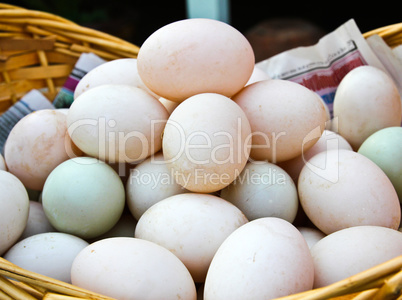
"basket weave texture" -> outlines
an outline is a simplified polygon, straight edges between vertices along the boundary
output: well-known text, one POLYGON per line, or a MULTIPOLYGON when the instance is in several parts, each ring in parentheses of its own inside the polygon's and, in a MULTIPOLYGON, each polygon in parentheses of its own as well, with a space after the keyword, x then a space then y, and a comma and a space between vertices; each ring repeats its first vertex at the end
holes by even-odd
POLYGON ((80 55, 85 52, 91 52, 106 60, 111 60, 121 58, 135 58, 138 53, 139 47, 121 39, 99 31, 81 26, 68 20, 50 13, 35 11, 0 3, 0 114, 6 110, 28 92, 33 89, 44 90, 44 95, 52 101, 65 82, 80 55))
MULTIPOLYGON (((6 4, 0 3, 0 114, 5 111, 14 103, 32 89, 40 89, 48 99, 52 101, 70 74, 77 60, 83 52, 91 52, 106 60, 111 60, 121 58, 137 58, 139 47, 121 39, 102 32, 84 27, 58 16, 48 13, 30 10, 6 4)), ((352 299, 358 300, 367 299, 402 299, 402 255, 375 267, 326 287, 280 298, 281 300, 306 299, 322 300, 327 299, 341 300, 352 299)), ((50 300, 65 299, 112 299, 20 268, 1 258, 0 259, 0 299, 46 299, 50 300)), ((366 38, 375 34, 380 35, 392 49, 402 44, 402 22, 373 30, 362 35, 366 38)))

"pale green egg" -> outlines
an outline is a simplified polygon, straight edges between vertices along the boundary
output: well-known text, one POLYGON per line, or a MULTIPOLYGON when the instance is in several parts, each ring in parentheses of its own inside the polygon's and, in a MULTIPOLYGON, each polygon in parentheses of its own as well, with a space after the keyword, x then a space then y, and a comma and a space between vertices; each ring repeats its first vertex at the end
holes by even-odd
POLYGON ((402 202, 402 127, 389 127, 380 130, 374 133, 365 140, 358 150, 359 153, 367 157, 379 166, 384 171, 391 181, 397 192, 400 202, 402 202))
POLYGON ((50 222, 56 229, 62 232, 69 233, 85 239, 92 238, 99 236, 112 228, 117 222, 121 216, 124 209, 125 201, 125 192, 123 183, 117 173, 107 164, 94 158, 88 157, 79 157, 65 161, 54 169, 50 174, 46 180, 42 194, 42 202, 44 211, 50 222))

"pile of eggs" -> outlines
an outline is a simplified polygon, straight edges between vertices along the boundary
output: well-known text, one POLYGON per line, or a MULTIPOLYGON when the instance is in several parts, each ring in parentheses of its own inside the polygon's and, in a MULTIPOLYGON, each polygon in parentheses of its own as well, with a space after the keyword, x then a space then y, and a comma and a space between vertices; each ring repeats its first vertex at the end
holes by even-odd
POLYGON ((330 117, 328 107, 316 93, 294 82, 270 78, 255 66, 253 50, 244 36, 228 24, 209 19, 188 19, 169 24, 154 32, 142 45, 137 58, 125 58, 107 62, 89 72, 77 85, 70 109, 41 110, 30 114, 20 120, 10 132, 0 164, 0 255, 21 267, 118 299, 271 299, 327 285, 402 254, 401 212, 402 190, 402 117, 401 98, 393 81, 382 71, 371 66, 358 67, 349 72, 340 83, 334 102, 334 118, 330 117), (40 195, 37 201, 30 199, 27 191, 37 191, 40 195))

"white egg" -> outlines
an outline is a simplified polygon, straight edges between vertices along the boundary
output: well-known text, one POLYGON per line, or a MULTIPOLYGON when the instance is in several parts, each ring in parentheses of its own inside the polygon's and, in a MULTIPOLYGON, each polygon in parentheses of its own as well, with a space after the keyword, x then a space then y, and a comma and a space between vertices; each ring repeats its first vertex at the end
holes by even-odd
POLYGON ((173 111, 179 104, 178 102, 171 101, 166 99, 162 97, 160 97, 159 100, 164 106, 170 115, 173 111))
POLYGON ((234 231, 220 246, 212 261, 208 271, 204 287, 204 300, 271 299, 312 289, 314 277, 314 264, 307 243, 301 234, 291 223, 279 218, 268 217, 253 220, 234 231))
POLYGON ((311 252, 314 262, 314 274, 315 272, 314 287, 317 288, 322 287, 349 277, 398 256, 402 255, 402 233, 396 230, 379 226, 356 226, 337 231, 323 238, 319 241, 311 248, 311 252))
POLYGON ((123 212, 125 205, 125 195, 124 186, 118 174, 107 164, 94 158, 88 157, 80 157, 68 160, 55 168, 47 178, 42 194, 42 203, 44 211, 51 224, 59 231, 69 233, 87 239, 96 237, 110 230, 119 220, 123 212))
POLYGON ((318 229, 327 234, 352 226, 365 225, 377 225, 397 229, 401 220, 401 211, 398 196, 390 180, 382 170, 371 160, 361 154, 345 149, 336 149, 319 153, 312 157, 303 168, 300 174, 298 184, 299 199, 305 213, 318 229))
POLYGON ((116 237, 101 240, 91 244, 82 250, 77 256, 73 263, 71 271, 72 283, 77 286, 117 299, 133 300, 138 299, 181 299, 196 300, 196 288, 189 272, 180 260, 166 248, 145 240, 125 237, 116 237))
POLYGON ((316 228, 310 227, 297 227, 297 228, 303 236, 305 239, 310 249, 314 245, 320 240, 326 236, 325 234, 316 228))
POLYGON ((232 98, 244 111, 250 123, 252 131, 252 146, 250 156, 253 160, 261 161, 266 160, 275 163, 291 159, 300 155, 315 144, 323 132, 327 118, 325 107, 322 100, 320 100, 316 93, 297 83, 285 80, 272 79, 260 81, 245 87, 232 98))
POLYGON ((210 93, 203 93, 188 98, 177 107, 170 116, 166 125, 163 136, 163 154, 168 167, 171 171, 176 181, 189 191, 206 193, 215 192, 223 188, 233 182, 243 169, 249 157, 251 138, 251 130, 249 121, 241 108, 229 98, 222 95, 210 93))
POLYGON ((318 153, 327 151, 333 149, 342 149, 353 150, 350 144, 340 135, 330 130, 326 129, 318 140, 312 147, 305 151, 300 155, 292 159, 288 160, 278 163, 278 165, 284 169, 291 177, 296 183, 297 183, 301 170, 308 160, 318 153))
POLYGON ((22 234, 18 240, 22 240, 35 234, 51 232, 55 232, 56 230, 51 224, 48 219, 44 211, 41 203, 36 201, 31 200, 29 208, 29 215, 26 226, 22 234))
POLYGON ((95 87, 82 94, 72 103, 67 116, 67 122, 69 135, 76 146, 88 155, 113 163, 118 162, 125 162, 130 163, 143 160, 161 149, 162 143, 161 136, 169 113, 158 100, 140 88, 127 85, 108 84, 95 87))
POLYGON ((27 224, 29 213, 29 199, 27 191, 21 181, 14 175, 4 170, 0 170, 0 208, 1 206, 0 215, 0 255, 1 255, 16 242, 23 232, 27 224))
POLYGON ((128 208, 134 217, 138 220, 147 209, 156 203, 170 196, 188 191, 176 182, 165 162, 162 153, 160 152, 140 163, 131 170, 126 183, 126 200, 128 208))
POLYGON ((401 96, 394 81, 383 71, 373 66, 365 65, 356 68, 347 73, 338 86, 334 99, 334 118, 337 118, 337 131, 350 143, 354 150, 358 149, 365 139, 375 132, 383 128, 401 125, 402 117, 402 113, 401 96))
POLYGON ((26 187, 35 190, 42 190, 45 181, 47 177, 54 168, 62 162, 70 158, 65 146, 65 137, 67 133, 66 120, 66 115, 58 110, 50 109, 43 109, 29 114, 24 117, 15 124, 8 137, 4 149, 4 156, 8 170, 19 178, 26 187))
POLYGON ((161 201, 152 206, 142 215, 137 224, 135 232, 135 237, 147 240, 160 245, 168 249, 178 257, 188 269, 196 282, 204 282, 209 265, 216 251, 221 244, 235 229, 248 222, 247 218, 244 215, 236 206, 216 196, 206 194, 186 193, 172 196, 161 201))
POLYGON ((33 272, 66 282, 71 284, 71 268, 73 261, 81 250, 88 246, 88 242, 78 237, 69 234, 57 232, 48 232, 30 236, 20 241, 7 251, 3 258, 20 267, 33 272))
POLYGON ((160 96, 173 101, 180 102, 192 96, 202 93, 218 93, 230 97, 243 88, 252 74, 255 63, 254 53, 250 44, 243 34, 227 23, 212 19, 192 18, 170 23, 162 27, 150 35, 141 46, 138 55, 138 72, 141 78, 148 88, 160 96))
POLYGON ((122 84, 140 88, 146 91, 158 99, 158 96, 151 91, 143 82, 138 73, 137 66, 137 58, 121 58, 105 62, 91 70, 79 81, 74 91, 74 98, 75 100, 78 96, 92 88, 106 84, 122 84))
POLYGON ((220 195, 221 197, 237 206, 246 216, 250 221, 262 217, 276 217, 284 219, 290 222, 294 221, 297 214, 299 202, 296 186, 294 182, 286 172, 278 166, 272 163, 263 162, 249 162, 238 177, 232 184, 221 190, 220 195))

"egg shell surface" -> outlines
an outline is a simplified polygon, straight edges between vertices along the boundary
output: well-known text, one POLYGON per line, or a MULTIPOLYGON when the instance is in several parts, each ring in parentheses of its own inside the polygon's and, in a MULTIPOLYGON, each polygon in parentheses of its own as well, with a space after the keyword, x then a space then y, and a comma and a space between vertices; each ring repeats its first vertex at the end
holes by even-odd
POLYGON ((402 111, 401 96, 394 81, 383 71, 375 67, 366 65, 355 68, 347 73, 340 83, 335 94, 333 107, 334 113, 334 118, 338 119, 337 130, 351 145, 356 152, 360 146, 370 135, 379 130, 387 127, 400 126, 402 119, 402 111))
POLYGON ((310 249, 313 245, 326 236, 325 234, 316 228, 310 227, 297 227, 297 229, 298 229, 305 239, 310 249))
POLYGON ((18 266, 27 270, 59 280, 69 283, 71 283, 71 268, 73 261, 78 253, 88 245, 88 242, 76 236, 59 232, 47 232, 33 235, 20 241, 8 250, 4 256, 5 259, 18 266))
POLYGON ((279 218, 267 217, 251 221, 234 231, 220 246, 212 261, 208 271, 204 287, 204 300, 218 299, 222 300, 229 299, 234 300, 239 299, 271 299, 293 294, 311 289, 313 285, 314 275, 314 266, 308 245, 301 234, 291 223, 279 218))
POLYGON ((117 223, 123 212, 125 204, 125 195, 124 186, 118 174, 107 164, 94 158, 88 157, 79 157, 68 160, 56 167, 48 177, 45 184, 42 194, 42 203, 44 211, 51 224, 59 231, 72 234, 85 239, 93 238, 105 233, 109 230, 117 223))
POLYGON ((136 299, 183 299, 196 300, 196 288, 189 272, 180 260, 167 249, 154 243, 144 240, 126 237, 116 237, 101 240, 90 244, 79 253, 73 263, 71 271, 72 283, 77 286, 114 298, 127 300, 136 299))
POLYGON ((126 200, 128 208, 137 221, 147 209, 158 202, 164 199, 177 194, 189 192, 176 182, 164 160, 163 154, 160 152, 140 163, 131 170, 126 183, 126 200))
POLYGON ((192 192, 200 192, 205 193, 216 192, 233 182, 245 166, 249 157, 251 141, 251 129, 249 121, 242 109, 232 100, 225 96, 212 93, 203 93, 188 98, 177 107, 170 116, 164 129, 162 150, 166 164, 177 182, 186 189, 192 192))
POLYGON ((305 151, 300 155, 292 159, 288 160, 278 163, 278 165, 284 169, 291 177, 297 183, 301 170, 307 161, 312 157, 317 154, 321 152, 327 151, 331 149, 344 149, 353 150, 351 146, 347 141, 347 140, 337 133, 333 131, 326 129, 318 140, 312 147, 305 151))
POLYGON ((299 203, 297 191, 295 183, 283 169, 272 163, 263 161, 261 162, 249 162, 235 181, 225 188, 220 191, 220 196, 224 199, 236 205, 246 216, 249 221, 263 217, 276 217, 284 219, 290 222, 294 222, 297 212, 299 203))
POLYGON ((210 263, 216 251, 223 241, 235 230, 248 221, 244 214, 234 205, 214 195, 190 193, 185 193, 172 196, 161 201, 152 206, 142 215, 137 224, 135 233, 135 237, 151 241, 168 249, 178 257, 184 264, 190 272, 195 282, 203 282, 205 278, 210 263))
POLYGON ((384 172, 373 162, 361 154, 345 149, 339 149, 319 153, 312 157, 303 168, 300 174, 298 185, 299 199, 305 213, 318 229, 327 234, 349 227, 365 225, 374 225, 397 229, 401 219, 401 210, 397 194, 391 182, 384 172))
POLYGON ((43 233, 51 232, 55 232, 56 230, 51 224, 47 218, 42 205, 39 201, 29 200, 29 214, 26 226, 22 234, 18 240, 22 240, 33 235, 43 233))
POLYGON ((191 18, 170 23, 158 29, 149 36, 142 45, 137 56, 138 71, 141 78, 147 87, 155 93, 169 100, 180 102, 194 95, 202 93, 218 93, 230 97, 244 87, 253 72, 255 61, 254 53, 250 44, 243 34, 229 24, 217 20, 201 18, 191 18))
POLYGON ((400 201, 402 204, 402 127, 388 127, 375 132, 366 139, 358 149, 358 153, 359 153, 367 157, 377 164, 387 175, 393 184, 397 192, 400 201))
POLYGON ((49 109, 44 109, 28 114, 17 122, 9 134, 4 149, 4 157, 9 171, 19 178, 26 187, 35 190, 42 190, 44 184, 47 177, 54 168, 61 163, 70 158, 65 147, 65 137, 67 133, 66 118, 65 114, 57 110, 49 109))
POLYGON ((260 161, 265 160, 275 163, 294 158, 313 146, 322 134, 324 129, 327 118, 326 112, 324 104, 314 92, 297 83, 285 80, 272 79, 257 82, 245 87, 231 98, 244 110, 251 126, 253 135, 250 157, 254 160, 260 161))
POLYGON ((368 269, 398 256, 402 255, 402 232, 392 229, 380 226, 356 226, 344 229, 333 233, 325 237, 316 243, 311 249, 311 253, 314 263, 314 271, 315 275, 314 284, 314 288, 322 287, 346 278, 368 269))
POLYGON ((137 58, 119 58, 104 63, 87 72, 84 77, 80 79, 74 91, 74 99, 86 91, 94 87, 106 84, 122 84, 140 88, 146 91, 158 99, 158 96, 148 89, 146 85, 143 82, 138 73, 137 66, 137 58))
POLYGON ((162 143, 161 136, 169 113, 158 100, 140 88, 127 85, 108 84, 95 87, 82 94, 72 103, 67 116, 68 133, 76 146, 88 155, 111 163, 120 162, 130 163, 142 160, 161 149, 162 143))
POLYGON ((0 256, 5 252, 16 242, 23 232, 27 224, 29 213, 29 199, 27 191, 21 181, 14 175, 4 170, 0 170, 0 208, 1 206, 0 215, 0 256))

